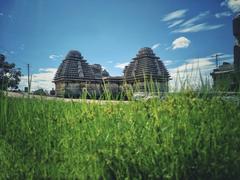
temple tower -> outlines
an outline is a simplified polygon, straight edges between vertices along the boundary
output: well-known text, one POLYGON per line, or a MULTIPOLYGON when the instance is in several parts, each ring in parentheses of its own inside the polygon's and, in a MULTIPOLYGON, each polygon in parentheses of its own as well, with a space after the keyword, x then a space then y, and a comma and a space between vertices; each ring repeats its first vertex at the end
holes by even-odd
POLYGON ((102 79, 101 73, 102 69, 100 65, 89 65, 85 59, 83 57, 80 52, 79 52, 75 50, 71 50, 67 55, 60 65, 58 69, 54 78, 54 82, 56 86, 56 96, 64 97, 79 97, 85 89, 89 90, 89 92, 98 91, 98 94, 100 90, 99 85, 101 82, 101 77, 102 79))
POLYGON ((139 90, 142 91, 146 90, 146 83, 149 83, 151 80, 155 85, 155 87, 154 87, 156 91, 160 90, 161 91, 168 91, 168 82, 170 78, 169 72, 168 72, 160 58, 155 55, 152 49, 148 47, 145 47, 140 49, 136 56, 132 60, 129 65, 125 67, 124 72, 124 78, 127 84, 133 84, 131 85, 138 84, 139 86, 139 90))

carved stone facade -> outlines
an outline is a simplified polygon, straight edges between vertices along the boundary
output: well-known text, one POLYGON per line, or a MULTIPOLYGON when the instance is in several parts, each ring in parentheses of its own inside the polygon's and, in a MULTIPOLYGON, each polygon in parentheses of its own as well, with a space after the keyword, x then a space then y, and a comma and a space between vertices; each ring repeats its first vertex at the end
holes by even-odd
POLYGON ((108 72, 102 69, 101 65, 97 64, 89 65, 83 57, 79 51, 73 50, 69 52, 59 67, 57 71, 53 82, 55 83, 56 89, 56 96, 65 97, 80 97, 86 92, 89 96, 93 97, 97 97, 101 96, 104 91, 107 91, 114 95, 122 93, 124 90, 124 84, 128 85, 132 87, 137 91, 145 91, 145 83, 151 80, 156 88, 162 91, 168 91, 168 82, 170 78, 169 74, 164 65, 159 59, 159 57, 156 57, 151 48, 142 48, 138 53, 129 66, 126 66, 124 72, 124 76, 120 76, 114 77, 110 76, 108 72), (140 86, 140 88, 136 87, 140 86))
MULTIPOLYGON (((75 50, 71 50, 67 55, 59 67, 57 71, 53 82, 55 83, 56 91, 56 96, 63 97, 78 97, 82 96, 86 91, 87 95, 92 96, 99 97, 103 91, 103 84, 104 78, 107 82, 109 78, 110 80, 109 74, 107 71, 102 69, 101 65, 97 64, 89 65, 85 59, 83 57, 80 52, 79 52, 75 50)), ((118 82, 119 84, 119 79, 118 82)))
POLYGON ((124 72, 124 80, 125 78, 127 84, 131 84, 137 91, 168 91, 168 82, 170 79, 170 75, 160 58, 156 56, 151 48, 146 47, 141 49, 140 49, 138 53, 135 58, 133 58, 129 65, 125 67, 124 72))

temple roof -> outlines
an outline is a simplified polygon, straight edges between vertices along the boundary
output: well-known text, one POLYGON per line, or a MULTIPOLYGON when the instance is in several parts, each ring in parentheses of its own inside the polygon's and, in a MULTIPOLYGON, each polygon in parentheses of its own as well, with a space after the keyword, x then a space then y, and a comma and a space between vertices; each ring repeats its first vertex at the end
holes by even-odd
POLYGON ((80 52, 76 50, 73 50, 69 51, 66 57, 66 59, 77 58, 78 59, 82 59, 83 58, 80 52))
POLYGON ((71 50, 67 55, 60 65, 55 75, 54 80, 54 81, 63 80, 72 80, 91 79, 89 80, 97 79, 101 79, 102 77, 102 70, 101 65, 96 64, 92 65, 89 65, 85 59, 84 61, 84 59, 80 52, 79 52, 75 50, 71 50))
POLYGON ((170 76, 167 70, 162 62, 159 57, 156 56, 151 48, 145 47, 143 48, 141 48, 135 58, 131 61, 129 65, 125 67, 124 72, 124 76, 126 80, 135 79, 144 79, 144 77, 149 76, 150 76, 154 79, 159 79, 167 81, 169 80, 170 76))
POLYGON ((147 56, 152 57, 154 57, 156 55, 154 54, 152 49, 148 47, 143 47, 145 48, 141 48, 138 52, 137 57, 141 57, 139 58, 147 56))

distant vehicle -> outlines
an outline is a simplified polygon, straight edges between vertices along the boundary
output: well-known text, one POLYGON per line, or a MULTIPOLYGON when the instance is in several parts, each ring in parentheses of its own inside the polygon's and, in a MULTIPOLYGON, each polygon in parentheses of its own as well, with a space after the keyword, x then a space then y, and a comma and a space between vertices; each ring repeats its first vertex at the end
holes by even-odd
POLYGON ((43 89, 39 89, 33 92, 34 95, 47 96, 48 94, 49 93, 45 90, 43 89))
POLYGON ((133 94, 133 99, 136 100, 143 100, 158 99, 163 99, 164 97, 164 93, 152 92, 137 92, 133 94))
POLYGON ((51 92, 50 90, 50 95, 53 96, 55 96, 56 93, 54 89, 52 88, 51 92))

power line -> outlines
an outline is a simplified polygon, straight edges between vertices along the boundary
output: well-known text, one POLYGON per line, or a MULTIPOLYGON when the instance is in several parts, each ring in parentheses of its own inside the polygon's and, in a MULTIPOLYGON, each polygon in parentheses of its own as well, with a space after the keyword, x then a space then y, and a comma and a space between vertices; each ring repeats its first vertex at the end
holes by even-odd
POLYGON ((216 59, 216 68, 220 67, 219 66, 219 59, 217 59, 225 54, 219 53, 221 54, 216 54, 210 57, 215 57, 216 59))

